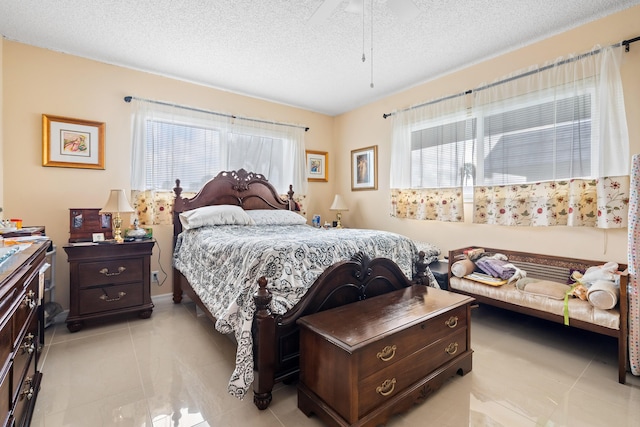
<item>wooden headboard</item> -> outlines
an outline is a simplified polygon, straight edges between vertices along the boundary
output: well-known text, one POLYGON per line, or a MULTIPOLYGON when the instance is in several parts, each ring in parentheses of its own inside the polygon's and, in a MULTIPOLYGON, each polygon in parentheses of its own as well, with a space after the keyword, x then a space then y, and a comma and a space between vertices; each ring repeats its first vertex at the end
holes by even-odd
POLYGON ((183 190, 180 186, 180 180, 176 178, 175 197, 173 211, 174 239, 183 229, 179 218, 179 213, 205 206, 220 205, 237 205, 246 210, 265 209, 299 210, 293 199, 294 192, 290 184, 287 200, 281 199, 273 185, 269 183, 264 175, 255 173, 241 169, 236 171, 223 171, 205 184, 195 196, 189 199, 181 197, 183 190))

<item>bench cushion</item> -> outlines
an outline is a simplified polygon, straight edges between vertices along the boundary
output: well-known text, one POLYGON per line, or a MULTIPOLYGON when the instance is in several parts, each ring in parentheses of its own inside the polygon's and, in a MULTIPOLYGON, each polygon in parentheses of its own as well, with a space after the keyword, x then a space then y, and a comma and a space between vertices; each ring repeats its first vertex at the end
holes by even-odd
MULTIPOLYGON (((517 289, 513 283, 496 287, 486 285, 467 279, 451 276, 449 284, 451 289, 482 296, 489 298, 562 316, 564 315, 564 300, 560 300, 524 292, 517 289)), ((568 302, 569 314, 569 325, 571 319, 576 319, 618 331, 620 327, 620 316, 618 308, 604 310, 593 307, 588 301, 584 301, 577 298, 569 298, 568 302)))

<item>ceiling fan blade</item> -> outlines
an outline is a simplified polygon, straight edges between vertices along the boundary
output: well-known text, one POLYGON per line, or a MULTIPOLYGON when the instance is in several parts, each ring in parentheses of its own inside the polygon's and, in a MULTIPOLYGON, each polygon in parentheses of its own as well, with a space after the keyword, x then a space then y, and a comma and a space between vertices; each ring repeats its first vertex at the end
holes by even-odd
POLYGON ((325 22, 341 2, 343 0, 325 0, 316 10, 312 16, 310 17, 308 21, 310 25, 317 25, 325 22))
POLYGON ((419 15, 420 11, 417 7, 412 0, 387 0, 387 6, 391 9, 401 22, 406 22, 414 18, 419 15))

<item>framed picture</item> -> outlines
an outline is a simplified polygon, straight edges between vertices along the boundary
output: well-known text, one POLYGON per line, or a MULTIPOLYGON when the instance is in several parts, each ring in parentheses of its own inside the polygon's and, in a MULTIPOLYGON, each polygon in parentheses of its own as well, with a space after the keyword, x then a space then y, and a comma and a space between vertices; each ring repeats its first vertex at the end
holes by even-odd
POLYGON ((328 152, 306 150, 307 175, 308 181, 315 181, 319 182, 321 181, 328 182, 328 152))
POLYGON ((42 114, 43 151, 43 166, 48 166, 93 169, 104 169, 104 153, 105 123, 85 120, 68 118, 42 114))
POLYGON ((377 190, 377 145, 351 151, 352 191, 363 190, 377 190))

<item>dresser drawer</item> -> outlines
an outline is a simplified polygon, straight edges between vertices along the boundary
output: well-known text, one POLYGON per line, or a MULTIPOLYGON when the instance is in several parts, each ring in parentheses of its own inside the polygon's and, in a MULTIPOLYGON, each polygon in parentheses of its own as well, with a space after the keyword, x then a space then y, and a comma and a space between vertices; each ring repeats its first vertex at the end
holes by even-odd
POLYGON ((20 384, 22 381, 23 376, 28 376, 25 371, 32 360, 37 349, 38 343, 38 338, 37 334, 38 330, 38 321, 37 316, 33 316, 29 324, 25 334, 16 346, 13 362, 12 374, 14 389, 14 395, 19 392, 20 384))
POLYGON ((4 426, 7 425, 7 421, 9 417, 10 411, 10 405, 11 399, 9 379, 11 377, 9 372, 4 373, 0 370, 0 401, 2 404, 0 407, 0 425, 4 426))
POLYGON ((115 285, 79 290, 80 305, 79 314, 84 315, 94 313, 100 313, 129 307, 140 306, 143 302, 143 296, 144 287, 142 282, 130 283, 123 285, 115 285))
POLYGON ((24 380, 20 385, 18 394, 16 398, 13 415, 14 417, 16 426, 24 425, 25 419, 27 415, 27 410, 32 400, 36 398, 37 392, 36 387, 37 387, 35 379, 36 375, 35 358, 32 357, 29 364, 24 380))
POLYGON ((363 378, 381 370, 423 348, 425 344, 438 340, 459 330, 465 330, 467 326, 466 307, 462 306, 443 314, 415 325, 388 337, 382 339, 363 348, 360 358, 359 369, 359 377, 363 378))
POLYGON ((37 308, 38 291, 37 286, 38 285, 37 280, 32 280, 26 290, 26 292, 19 297, 20 303, 13 316, 13 342, 15 343, 24 332, 24 330, 27 326, 27 322, 30 317, 36 317, 35 312, 37 308))
POLYGON ((143 258, 130 258, 128 259, 118 259, 93 262, 83 262, 78 265, 79 280, 78 287, 83 288, 100 285, 111 284, 118 284, 143 280, 143 258))
POLYGON ((430 373, 450 360, 467 351, 467 332, 464 328, 449 336, 444 337, 434 342, 427 347, 361 380, 358 385, 359 403, 358 407, 359 419, 372 410, 395 396, 400 392, 426 376, 430 373))

